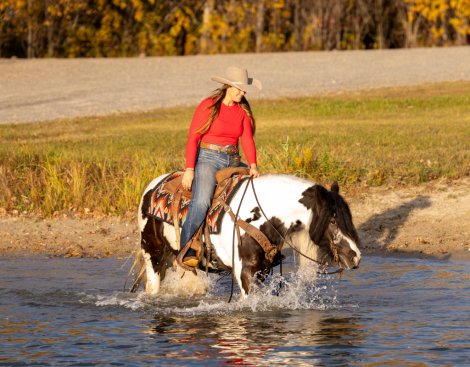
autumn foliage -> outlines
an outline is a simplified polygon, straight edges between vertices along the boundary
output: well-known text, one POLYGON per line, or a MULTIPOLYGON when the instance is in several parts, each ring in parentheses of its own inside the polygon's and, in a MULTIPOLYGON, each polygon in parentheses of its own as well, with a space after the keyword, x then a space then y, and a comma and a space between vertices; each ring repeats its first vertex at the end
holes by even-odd
POLYGON ((186 55, 206 53, 264 52, 268 51, 352 49, 456 45, 468 44, 470 39, 470 0, 0 0, 0 57, 105 57, 149 55, 186 55))

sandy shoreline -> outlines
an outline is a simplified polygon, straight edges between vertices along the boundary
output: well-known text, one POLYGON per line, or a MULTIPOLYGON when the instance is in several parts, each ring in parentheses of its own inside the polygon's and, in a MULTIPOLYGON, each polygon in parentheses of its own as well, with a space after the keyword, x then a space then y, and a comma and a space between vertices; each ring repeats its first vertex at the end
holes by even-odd
MULTIPOLYGON (((362 242, 362 255, 425 258, 447 260, 470 260, 470 180, 466 179, 453 182, 438 181, 424 186, 401 189, 391 187, 385 188, 369 189, 367 193, 349 199, 354 220, 362 242)), ((60 218, 46 219, 2 212, 0 218, 0 256, 5 257, 37 256, 45 258, 59 257, 64 258, 74 257, 95 258, 115 256, 124 260, 139 247, 139 235, 133 214, 125 218, 100 216, 94 217, 93 213, 81 214, 81 218, 60 218)))

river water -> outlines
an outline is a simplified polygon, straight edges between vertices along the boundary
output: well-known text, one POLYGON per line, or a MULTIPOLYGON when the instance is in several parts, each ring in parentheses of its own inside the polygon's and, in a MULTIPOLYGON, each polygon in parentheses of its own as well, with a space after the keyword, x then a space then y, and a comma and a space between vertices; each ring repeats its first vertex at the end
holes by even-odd
POLYGON ((200 276, 196 285, 187 278, 184 286, 178 286, 177 273, 170 273, 164 283, 164 293, 156 295, 122 293, 122 286, 130 264, 121 269, 123 261, 115 259, 0 259, 0 366, 40 365, 117 365, 212 366, 233 365, 272 366, 276 365, 355 366, 470 366, 470 298, 469 293, 470 265, 463 262, 443 262, 430 260, 365 257, 360 269, 346 272, 340 282, 337 276, 317 276, 313 267, 297 268, 292 258, 288 256, 282 290, 276 295, 280 278, 276 275, 246 301, 227 303, 230 287, 229 276, 220 280, 215 275, 207 279, 200 276), (198 295, 200 288, 209 290, 198 295))

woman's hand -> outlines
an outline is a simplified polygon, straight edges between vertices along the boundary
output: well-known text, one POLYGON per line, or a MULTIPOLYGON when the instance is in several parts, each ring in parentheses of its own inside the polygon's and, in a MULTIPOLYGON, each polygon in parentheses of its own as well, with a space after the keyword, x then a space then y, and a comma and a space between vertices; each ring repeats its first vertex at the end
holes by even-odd
POLYGON ((189 170, 187 169, 183 176, 182 183, 183 190, 184 189, 190 191, 191 191, 191 188, 194 177, 194 170, 189 170))
POLYGON ((259 172, 257 168, 257 165, 255 164, 251 164, 250 171, 250 176, 253 176, 253 178, 256 178, 260 176, 259 172))

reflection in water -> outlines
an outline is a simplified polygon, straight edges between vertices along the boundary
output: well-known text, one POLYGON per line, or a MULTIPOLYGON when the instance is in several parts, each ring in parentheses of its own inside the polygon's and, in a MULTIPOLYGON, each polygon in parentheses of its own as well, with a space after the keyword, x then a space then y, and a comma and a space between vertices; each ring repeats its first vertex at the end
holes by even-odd
POLYGON ((270 365, 287 360, 312 359, 318 353, 314 348, 318 346, 333 346, 329 352, 331 358, 336 358, 338 363, 345 363, 350 353, 340 348, 334 350, 338 344, 346 344, 350 350, 353 339, 356 343, 361 341, 359 318, 338 318, 326 317, 320 312, 288 312, 273 311, 252 317, 247 317, 243 315, 234 315, 222 317, 216 321, 212 318, 206 316, 189 319, 183 318, 174 318, 155 316, 148 331, 158 343, 172 343, 181 345, 180 350, 176 351, 171 347, 156 354, 155 357, 166 357, 181 358, 183 353, 185 359, 211 360, 215 358, 225 360, 222 364, 253 365, 270 365), (192 352, 191 346, 200 347, 192 352), (343 356, 343 361, 338 360, 343 356))
POLYGON ((244 365, 268 366, 277 365, 378 366, 470 365, 468 331, 470 327, 469 279, 470 266, 463 263, 384 259, 367 257, 361 269, 348 272, 339 283, 337 276, 316 278, 314 269, 295 270, 295 263, 286 264, 291 269, 279 298, 275 295, 280 278, 276 275, 245 303, 226 303, 231 281, 227 279, 214 287, 216 277, 206 280, 210 291, 205 294, 188 294, 188 288, 182 293, 172 287, 171 293, 156 295, 123 293, 119 291, 124 272, 119 273, 118 262, 110 259, 93 261, 65 260, 26 260, 0 261, 3 271, 0 275, 0 365, 23 365, 25 361, 41 365, 56 364, 99 364, 199 366, 244 365))

